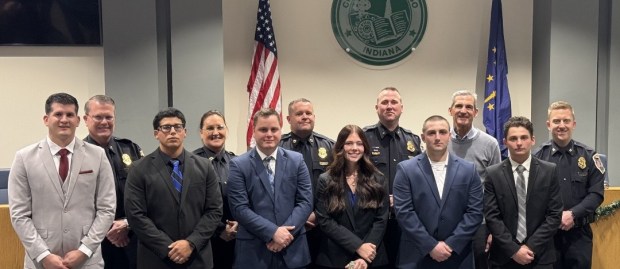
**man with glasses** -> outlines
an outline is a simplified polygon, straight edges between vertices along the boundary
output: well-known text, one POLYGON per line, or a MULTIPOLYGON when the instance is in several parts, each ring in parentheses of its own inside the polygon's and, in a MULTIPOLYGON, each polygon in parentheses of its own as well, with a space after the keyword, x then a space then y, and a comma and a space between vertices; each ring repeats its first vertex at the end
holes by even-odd
POLYGON ((125 269, 136 268, 136 252, 137 240, 133 233, 129 229, 128 223, 125 216, 125 211, 123 198, 128 169, 132 162, 137 160, 144 156, 141 148, 130 140, 113 136, 115 124, 115 103, 112 98, 104 95, 95 95, 88 100, 85 104, 85 115, 83 118, 90 134, 83 140, 103 148, 110 163, 115 177, 116 201, 116 212, 114 221, 101 245, 102 253, 106 269, 125 269))
POLYGON ((174 108, 168 108, 159 112, 153 120, 154 136, 159 142, 159 148, 152 153, 135 162, 130 170, 125 189, 125 207, 129 223, 138 238, 138 268, 213 268, 213 260, 210 239, 218 226, 222 213, 222 200, 216 173, 209 160, 198 156, 184 149, 185 129, 186 120, 182 112, 174 108))

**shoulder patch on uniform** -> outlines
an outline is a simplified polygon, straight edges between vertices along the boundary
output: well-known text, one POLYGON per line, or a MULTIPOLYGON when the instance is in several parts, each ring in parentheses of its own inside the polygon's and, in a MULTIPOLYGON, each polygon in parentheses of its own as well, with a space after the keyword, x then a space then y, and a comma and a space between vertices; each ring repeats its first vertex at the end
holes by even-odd
POLYGON ((596 168, 603 174, 605 174, 606 170, 605 166, 603 164, 601 159, 600 154, 594 154, 593 157, 592 156, 596 168))

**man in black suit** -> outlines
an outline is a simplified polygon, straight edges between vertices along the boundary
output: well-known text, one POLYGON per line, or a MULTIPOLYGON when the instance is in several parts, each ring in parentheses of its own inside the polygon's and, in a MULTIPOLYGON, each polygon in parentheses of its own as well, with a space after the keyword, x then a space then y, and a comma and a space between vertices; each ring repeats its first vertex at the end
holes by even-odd
POLYGON ((174 108, 168 108, 159 112, 153 120, 154 136, 161 144, 155 151, 135 163, 129 173, 125 190, 125 207, 129 224, 138 237, 138 268, 212 268, 213 264, 210 240, 222 217, 222 200, 215 171, 209 160, 198 156, 184 149, 183 142, 186 136, 185 118, 181 111, 174 108))
POLYGON ((553 238, 560 224, 562 212, 562 203, 556 168, 555 164, 540 160, 531 155, 531 149, 535 141, 533 134, 533 125, 526 117, 511 117, 504 127, 504 142, 510 153, 510 158, 500 163, 487 168, 487 175, 484 185, 485 215, 488 227, 494 239, 490 249, 490 260, 492 268, 552 268, 556 259, 553 238))

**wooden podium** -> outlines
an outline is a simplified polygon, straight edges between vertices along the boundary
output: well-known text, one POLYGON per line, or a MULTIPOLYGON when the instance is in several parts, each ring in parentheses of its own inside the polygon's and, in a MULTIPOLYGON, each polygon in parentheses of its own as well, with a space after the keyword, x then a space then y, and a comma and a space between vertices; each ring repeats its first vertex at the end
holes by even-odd
POLYGON ((0 204, 0 236, 2 243, 2 248, 0 251, 0 267, 7 269, 20 269, 24 267, 23 261, 24 257, 24 248, 13 229, 10 218, 9 209, 7 204, 0 204))
MULTIPOLYGON (((599 220, 591 225, 593 233, 593 249, 592 268, 599 269, 614 269, 620 267, 620 212, 619 212, 607 218, 599 220)), ((602 206, 607 205, 617 200, 620 200, 620 187, 611 187, 605 191, 605 198, 602 206)))

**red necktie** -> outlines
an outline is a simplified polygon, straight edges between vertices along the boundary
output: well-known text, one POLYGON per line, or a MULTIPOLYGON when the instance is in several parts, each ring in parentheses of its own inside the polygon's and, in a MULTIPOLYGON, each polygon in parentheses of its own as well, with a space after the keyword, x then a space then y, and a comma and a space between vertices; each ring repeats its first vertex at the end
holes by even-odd
POLYGON ((70 153, 67 149, 63 148, 64 149, 59 150, 58 154, 60 155, 59 172, 59 174, 63 182, 64 182, 67 177, 69 168, 68 157, 66 156, 70 153))

